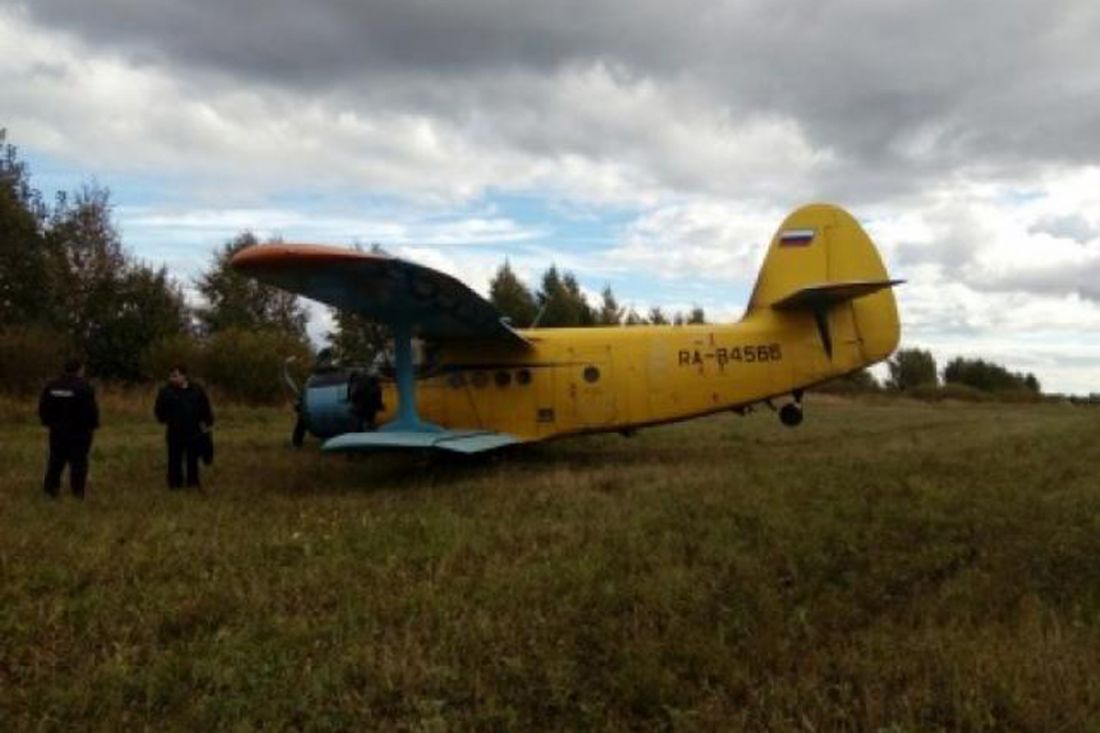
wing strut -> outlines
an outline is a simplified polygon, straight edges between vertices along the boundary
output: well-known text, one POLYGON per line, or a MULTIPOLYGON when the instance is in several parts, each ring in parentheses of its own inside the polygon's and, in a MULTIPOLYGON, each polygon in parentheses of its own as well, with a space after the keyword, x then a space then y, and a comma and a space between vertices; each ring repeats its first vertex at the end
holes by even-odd
POLYGON ((379 428, 379 432, 438 432, 442 430, 439 426, 421 420, 417 410, 415 377, 412 355, 412 327, 406 320, 391 324, 394 341, 395 365, 395 377, 398 393, 397 417, 379 428))

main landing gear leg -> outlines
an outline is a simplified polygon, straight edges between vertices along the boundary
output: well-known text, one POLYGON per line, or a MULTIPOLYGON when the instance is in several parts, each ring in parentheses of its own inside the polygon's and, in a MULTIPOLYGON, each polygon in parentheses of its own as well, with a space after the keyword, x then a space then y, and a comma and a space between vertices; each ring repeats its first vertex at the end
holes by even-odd
POLYGON ((416 389, 412 350, 412 328, 407 324, 398 323, 393 325, 395 361, 395 378, 398 394, 398 410, 395 419, 379 428, 379 432, 436 432, 440 430, 438 426, 421 420, 416 407, 416 389))

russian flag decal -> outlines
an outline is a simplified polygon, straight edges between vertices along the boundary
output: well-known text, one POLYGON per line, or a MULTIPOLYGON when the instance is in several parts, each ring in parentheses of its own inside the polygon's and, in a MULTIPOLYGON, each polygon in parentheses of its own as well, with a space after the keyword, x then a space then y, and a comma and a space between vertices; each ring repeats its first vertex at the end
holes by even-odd
POLYGON ((814 229, 793 229, 789 230, 785 230, 780 233, 780 246, 808 246, 813 240, 816 233, 814 229))

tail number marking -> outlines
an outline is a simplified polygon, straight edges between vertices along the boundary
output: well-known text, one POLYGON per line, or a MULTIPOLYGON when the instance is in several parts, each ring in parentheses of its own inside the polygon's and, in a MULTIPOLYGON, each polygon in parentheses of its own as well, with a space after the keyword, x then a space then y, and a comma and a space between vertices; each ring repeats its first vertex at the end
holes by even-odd
POLYGON ((730 348, 718 347, 712 351, 690 350, 678 350, 678 366, 702 366, 706 360, 714 361, 721 368, 732 362, 750 363, 782 361, 782 352, 780 344, 776 343, 764 344, 741 345, 730 348))

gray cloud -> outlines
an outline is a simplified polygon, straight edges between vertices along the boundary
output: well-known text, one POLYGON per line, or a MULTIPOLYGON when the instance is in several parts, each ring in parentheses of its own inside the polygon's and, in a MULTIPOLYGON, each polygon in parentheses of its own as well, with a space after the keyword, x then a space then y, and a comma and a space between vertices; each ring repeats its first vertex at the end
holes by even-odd
MULTIPOLYGON (((683 6, 656 0, 579 0, 519 4, 502 0, 362 2, 273 0, 152 0, 138 4, 126 1, 38 0, 21 5, 31 18, 147 63, 197 68, 226 75, 237 83, 273 85, 312 95, 335 95, 364 109, 403 106, 466 123, 489 103, 497 126, 516 143, 563 153, 586 147, 573 136, 557 134, 570 111, 545 108, 546 99, 524 91, 563 69, 603 63, 626 78, 687 88, 734 120, 771 115, 797 120, 814 148, 836 151, 841 164, 823 171, 816 188, 858 198, 895 193, 911 186, 921 186, 955 168, 980 165, 1007 169, 1048 161, 1100 161, 1100 58, 1094 40, 1100 28, 1100 9, 1086 0, 1015 0, 959 6, 947 0, 902 4, 866 0, 701 2, 683 6)), ((622 137, 622 130, 593 129, 585 140, 594 149, 622 137)), ((640 121, 632 142, 645 143, 644 121, 640 121)))
POLYGON ((1084 244, 1100 236, 1100 227, 1094 226, 1083 216, 1079 213, 1056 216, 1045 216, 1034 223, 1027 231, 1033 234, 1039 233, 1048 234, 1057 238, 1070 239, 1080 244, 1084 244))
POLYGON ((1072 292, 1082 299, 1100 303, 1100 255, 1082 264, 1070 264, 1041 267, 1025 272, 1018 272, 992 279, 982 284, 983 289, 994 291, 1023 291, 1036 294, 1057 296, 1072 292))

